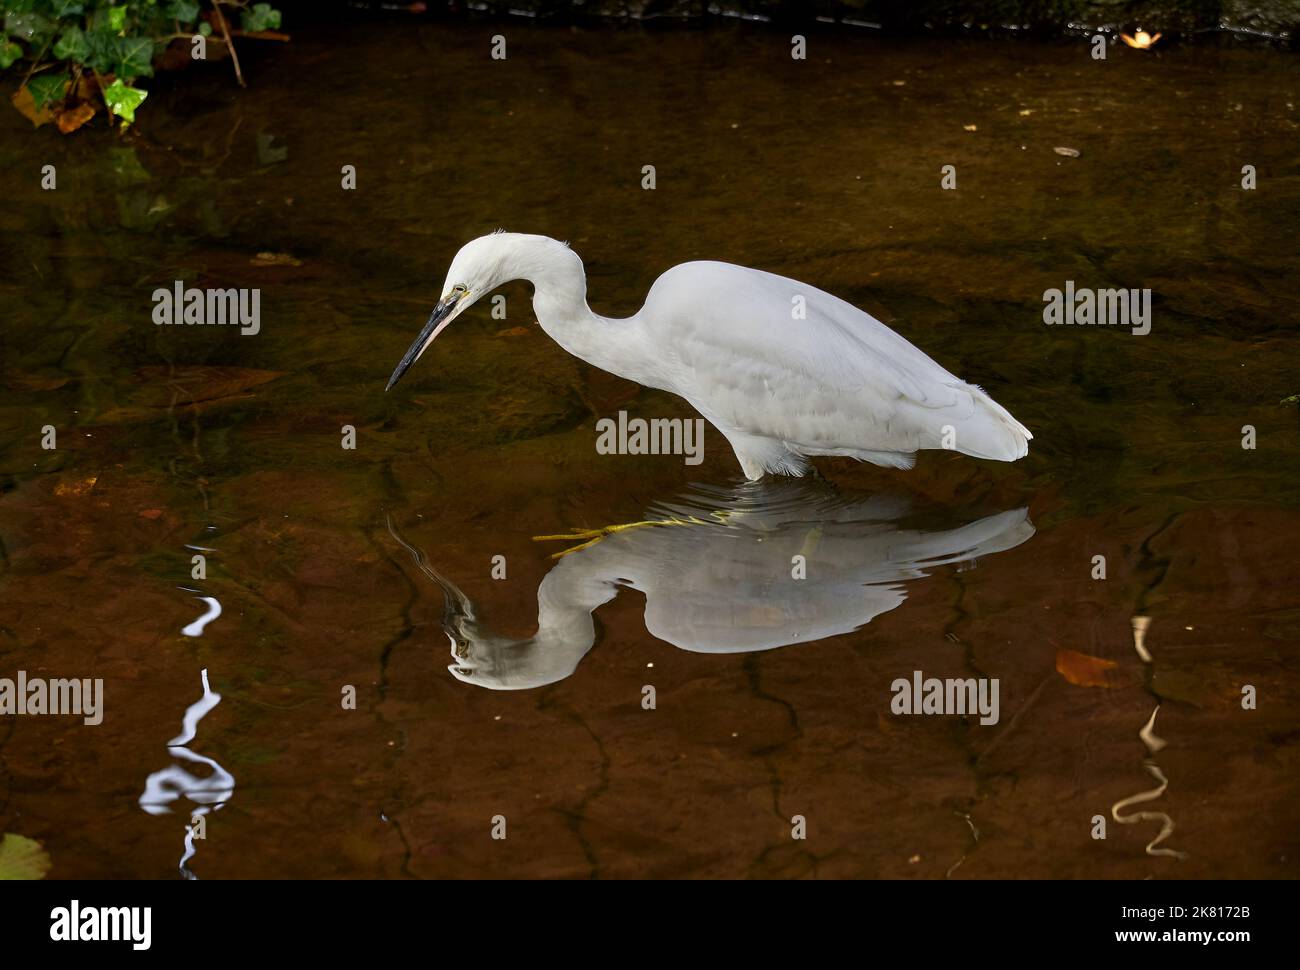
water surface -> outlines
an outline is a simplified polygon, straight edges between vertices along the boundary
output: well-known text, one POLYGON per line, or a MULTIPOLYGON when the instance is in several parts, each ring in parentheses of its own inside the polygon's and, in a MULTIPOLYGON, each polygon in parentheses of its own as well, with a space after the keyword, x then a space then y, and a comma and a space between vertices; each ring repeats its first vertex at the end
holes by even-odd
POLYGON ((814 36, 807 62, 790 61, 788 38, 761 30, 657 32, 508 28, 509 59, 490 61, 488 24, 352 27, 298 34, 290 45, 248 52, 242 93, 219 64, 155 86, 135 132, 61 137, 6 113, 0 150, 11 194, 0 212, 0 676, 103 677, 105 723, 33 716, 0 721, 0 827, 44 842, 56 877, 876 876, 881 877, 1296 877, 1300 608, 1297 410, 1298 247, 1297 62, 1269 49, 1172 48, 1091 61, 1084 44, 814 36), (508 285, 506 320, 481 303, 457 322, 390 394, 382 387, 439 294, 446 263, 465 240, 499 227, 566 238, 587 262, 592 308, 612 316, 634 312, 655 275, 689 258, 722 259, 789 275, 856 302, 1006 406, 1036 434, 1029 458, 1010 467, 932 451, 909 473, 819 460, 828 480, 753 498, 725 442, 710 429, 700 467, 676 457, 597 455, 599 416, 692 417, 685 403, 598 372, 568 356, 536 328, 525 283, 508 285), (459 592, 494 641, 537 642, 539 586, 572 575, 580 659, 535 690, 483 690, 452 672, 459 592), (1042 293, 1069 281, 1153 289, 1153 333, 1044 326, 1042 293), (150 293, 173 285, 262 288, 262 332, 153 325, 150 293), (1001 719, 893 716, 890 683, 913 673, 1000 679, 1001 719), (790 601, 789 558, 807 548, 822 566, 790 601), (1009 514, 1011 535, 961 540, 959 530, 1009 514), (556 560, 559 534, 606 536, 556 560), (959 538, 910 552, 900 535, 959 538), (700 522, 602 531, 674 515, 700 522), (1145 661, 1134 646, 1133 616, 1146 616, 1145 661), (42 192, 37 172, 55 164, 59 189, 42 192), (1157 709, 1155 754, 1138 735, 1157 709), (340 189, 341 166, 356 165, 357 190, 340 189), (952 164, 959 188, 940 190, 940 166, 952 164), (505 842, 489 838, 495 815, 509 820, 505 842), (1256 191, 1240 188, 1244 164, 1259 172, 1256 191), (793 815, 805 816, 808 839, 790 839, 793 815), (196 805, 208 838, 186 836, 196 805), (41 449, 43 426, 57 428, 58 449, 41 449), (643 165, 656 166, 657 189, 641 189, 643 165), (422 572, 404 541, 447 585, 422 572))

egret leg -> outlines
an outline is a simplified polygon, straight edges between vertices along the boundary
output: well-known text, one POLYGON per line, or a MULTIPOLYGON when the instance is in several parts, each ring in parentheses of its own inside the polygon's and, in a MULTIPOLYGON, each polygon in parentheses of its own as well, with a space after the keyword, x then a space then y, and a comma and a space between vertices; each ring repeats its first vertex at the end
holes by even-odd
POLYGON ((724 432, 735 453, 744 474, 749 481, 756 481, 769 473, 800 477, 806 474, 811 466, 803 456, 793 451, 779 440, 741 432, 724 432))

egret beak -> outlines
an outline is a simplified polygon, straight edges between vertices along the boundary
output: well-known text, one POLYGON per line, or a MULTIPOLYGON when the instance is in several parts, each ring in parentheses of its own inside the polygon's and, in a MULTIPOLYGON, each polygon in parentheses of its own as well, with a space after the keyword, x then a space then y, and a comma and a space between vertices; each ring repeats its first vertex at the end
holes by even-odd
POLYGON ((440 333, 451 322, 453 312, 464 295, 463 293, 454 293, 438 303, 418 335, 396 367, 387 384, 386 391, 393 387, 440 333))

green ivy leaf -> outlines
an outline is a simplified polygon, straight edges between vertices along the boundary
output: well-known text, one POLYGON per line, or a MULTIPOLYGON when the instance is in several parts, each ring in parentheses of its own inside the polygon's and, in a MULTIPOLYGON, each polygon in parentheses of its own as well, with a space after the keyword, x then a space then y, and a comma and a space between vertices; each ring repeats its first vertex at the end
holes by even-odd
POLYGON ((84 63, 89 56, 91 51, 90 45, 80 27, 72 25, 63 32, 53 47, 53 55, 59 60, 84 63))
POLYGON ((281 26, 281 12, 266 3, 257 3, 250 9, 245 9, 241 15, 241 25, 244 30, 253 32, 277 29, 281 26))
POLYGON ((56 27, 55 23, 37 12, 16 12, 11 8, 5 13, 4 24, 5 32, 11 37, 22 40, 35 47, 42 47, 53 33, 56 27))
POLYGON ((103 30, 94 30, 85 35, 89 48, 89 53, 84 63, 95 71, 102 73, 108 73, 112 68, 117 58, 117 38, 110 32, 103 30))
POLYGON ((195 0, 173 0, 166 8, 166 16, 184 22, 192 22, 197 19, 199 12, 199 3, 195 0))
POLYGON ((47 853, 38 841, 11 833, 6 833, 0 841, 0 880, 37 880, 43 878, 51 866, 51 862, 47 853))
POLYGON ((110 29, 116 32, 124 31, 127 12, 127 7, 123 5, 124 6, 110 7, 107 14, 107 21, 110 29))
POLYGON ((205 20, 198 25, 198 32, 205 37, 211 36, 212 32, 212 25, 205 20))
POLYGON ((152 76, 153 43, 148 37, 116 38, 116 64, 113 70, 114 74, 127 80, 140 76, 152 76))
POLYGON ((84 5, 78 0, 52 0, 51 4, 55 17, 61 18, 73 15, 79 15, 84 13, 84 5))
POLYGON ((111 113, 117 115, 122 118, 125 124, 133 123, 135 119, 135 111, 147 96, 147 92, 142 90, 129 87, 120 80, 116 80, 102 91, 103 97, 111 113))
POLYGON ((23 50, 19 45, 11 41, 5 40, 0 40, 0 69, 5 69, 10 66, 23 55, 23 50))
POLYGON ((60 101, 63 97, 66 86, 70 80, 69 75, 65 73, 56 75, 42 75, 31 78, 27 85, 38 110, 53 102, 60 101))

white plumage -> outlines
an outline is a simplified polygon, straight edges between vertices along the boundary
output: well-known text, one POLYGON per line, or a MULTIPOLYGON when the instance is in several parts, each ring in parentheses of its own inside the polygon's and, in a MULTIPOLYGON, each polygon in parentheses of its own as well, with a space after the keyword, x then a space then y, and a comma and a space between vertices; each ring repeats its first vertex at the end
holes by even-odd
POLYGON ((534 306, 540 326, 569 352, 607 371, 684 397, 729 440, 747 478, 754 480, 768 473, 802 476, 811 456, 839 455, 896 468, 912 468, 917 450, 946 448, 979 458, 1012 462, 1026 455, 1031 433, 979 388, 961 380, 869 314, 820 289, 770 273, 721 262, 688 262, 670 269, 655 281, 640 312, 624 320, 600 317, 587 307, 585 274, 580 258, 563 244, 544 236, 497 233, 468 242, 452 261, 439 305, 389 381, 390 388, 459 312, 503 283, 522 278, 534 284, 534 306))

